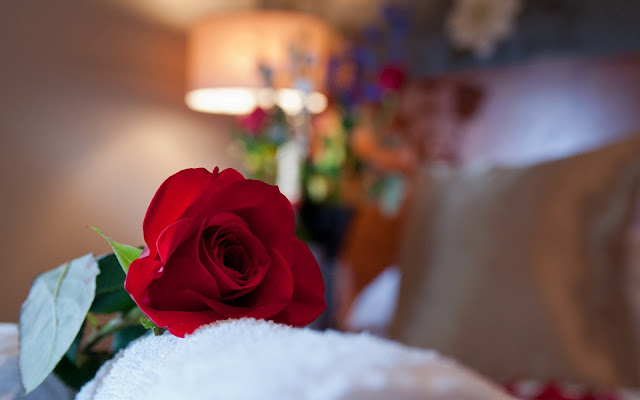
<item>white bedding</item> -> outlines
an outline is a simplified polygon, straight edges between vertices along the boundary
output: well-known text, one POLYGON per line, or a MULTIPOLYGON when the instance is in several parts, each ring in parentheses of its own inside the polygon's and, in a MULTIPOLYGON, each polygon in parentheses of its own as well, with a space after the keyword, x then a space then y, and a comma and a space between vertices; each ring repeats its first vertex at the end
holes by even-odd
POLYGON ((78 395, 77 400, 162 399, 276 399, 280 400, 379 399, 469 399, 510 399, 489 382, 451 361, 443 359, 433 352, 411 348, 364 334, 346 334, 332 331, 320 332, 249 319, 222 322, 204 327, 182 340, 167 334, 141 338, 121 353, 110 363, 104 366, 95 379, 84 387, 78 395))
POLYGON ((50 376, 35 390, 25 397, 19 397, 24 394, 24 390, 20 382, 18 363, 18 330, 16 324, 0 323, 0 400, 15 400, 19 398, 22 400, 71 400, 74 396, 74 392, 68 388, 54 376, 50 376))
MULTIPOLYGON (((400 291, 401 272, 398 266, 392 265, 383 270, 376 278, 363 288, 354 300, 345 320, 345 327, 352 332, 369 332, 386 338, 394 318, 395 309, 400 291)), ((632 287, 640 287, 640 231, 633 231, 629 236, 630 282, 632 287)), ((547 383, 526 380, 525 376, 522 381, 518 383, 516 393, 518 397, 527 398, 532 398, 531 393, 535 394, 547 383)), ((640 400, 640 391, 621 388, 617 392, 618 400, 640 400)), ((640 291, 631 292, 635 313, 640 316, 640 291)), ((565 387, 568 393, 583 390, 580 386, 569 383, 559 384, 565 387)))
POLYGON ((392 323, 399 294, 401 279, 401 272, 399 266, 389 266, 379 274, 376 278, 363 288, 354 300, 350 308, 346 318, 345 325, 348 331, 355 332, 366 331, 382 337, 387 337, 389 329, 392 323))

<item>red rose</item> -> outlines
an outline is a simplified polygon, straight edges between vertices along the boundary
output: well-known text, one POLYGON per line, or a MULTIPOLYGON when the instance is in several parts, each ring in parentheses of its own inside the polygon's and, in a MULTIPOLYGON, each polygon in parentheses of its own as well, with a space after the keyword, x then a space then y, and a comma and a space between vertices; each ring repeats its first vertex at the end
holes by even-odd
POLYGON ((261 132, 266 124, 268 117, 267 113, 263 109, 258 107, 249 114, 239 118, 240 125, 250 134, 254 136, 261 132))
POLYGON ((142 311, 159 326, 168 328, 171 333, 181 337, 192 332, 201 325, 230 318, 250 317, 298 326, 308 325, 325 309, 324 286, 318 265, 307 246, 295 237, 294 214, 291 204, 275 187, 256 180, 248 180, 232 168, 220 172, 216 169, 211 173, 204 169, 190 169, 181 171, 167 179, 160 187, 151 202, 143 223, 144 239, 148 248, 131 264, 126 278, 125 287, 142 311))
POLYGON ((382 88, 390 90, 397 90, 401 89, 404 85, 407 76, 405 68, 397 65, 387 65, 380 71, 379 78, 379 83, 382 88))

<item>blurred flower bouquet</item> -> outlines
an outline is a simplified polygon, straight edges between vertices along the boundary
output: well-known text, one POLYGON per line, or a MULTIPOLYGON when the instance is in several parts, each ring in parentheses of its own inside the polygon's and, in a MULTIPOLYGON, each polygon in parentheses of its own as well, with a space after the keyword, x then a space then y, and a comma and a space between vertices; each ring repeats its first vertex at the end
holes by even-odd
POLYGON ((212 172, 202 169, 183 170, 168 178, 160 187, 149 205, 143 224, 145 246, 141 248, 120 244, 105 236, 97 228, 92 228, 110 243, 114 253, 95 258, 91 253, 42 274, 36 278, 21 311, 19 364, 23 385, 27 393, 31 392, 53 371, 71 387, 78 388, 91 379, 102 364, 148 329, 158 334, 166 330, 177 337, 184 337, 203 325, 231 318, 253 317, 296 326, 304 326, 314 321, 325 308, 323 280, 317 263, 306 245, 296 237, 293 208, 277 188, 260 181, 246 179, 232 168, 220 172, 217 168, 212 172))
MULTIPOLYGON (((416 67, 415 47, 410 38, 420 34, 414 30, 413 9, 388 4, 382 8, 381 18, 351 37, 351 41, 333 55, 329 63, 325 87, 328 100, 327 110, 315 116, 302 106, 297 113, 284 113, 280 107, 259 108, 239 120, 236 138, 244 152, 245 169, 252 177, 280 185, 281 174, 289 175, 300 188, 293 191, 282 189, 294 203, 330 204, 350 207, 362 200, 377 202, 383 214, 394 215, 404 199, 406 177, 421 161, 452 161, 451 149, 442 149, 445 135, 453 135, 438 127, 427 128, 443 130, 437 134, 419 132, 423 138, 409 137, 415 133, 404 132, 399 115, 404 108, 414 109, 419 106, 403 104, 411 101, 406 89, 410 66, 416 67), (293 167, 282 167, 279 153, 292 139, 297 143, 297 157, 282 157, 288 160, 297 159, 300 171, 293 174, 286 173, 293 167), (429 135, 438 136, 439 143, 426 143, 429 135)), ((455 0, 448 9, 443 33, 447 35, 449 51, 459 50, 468 51, 481 58, 489 57, 500 42, 508 38, 515 30, 516 19, 522 8, 522 0, 455 0)), ((305 74, 315 63, 293 46, 290 58, 294 89, 307 94, 320 88, 312 88, 305 74)), ((440 91, 445 96, 456 97, 460 85, 443 83, 430 91, 435 98, 440 91)), ((261 66, 266 86, 271 88, 273 72, 266 66, 261 66)), ((456 108, 457 99, 440 99, 435 101, 456 108)), ((460 118, 456 115, 445 118, 460 118)), ((421 110, 427 113, 437 111, 421 110)))
POLYGON ((290 137, 289 129, 284 112, 279 108, 267 111, 262 108, 257 108, 248 115, 241 117, 238 121, 241 128, 234 136, 244 154, 244 167, 251 177, 272 184, 276 184, 277 164, 277 153, 278 147, 285 143, 290 137))
MULTIPOLYGON (((239 119, 238 129, 235 136, 244 152, 245 168, 253 178, 279 184, 279 173, 288 168, 279 167, 279 153, 283 145, 294 139, 299 142, 301 169, 298 178, 301 198, 289 198, 296 203, 331 204, 349 207, 364 199, 376 199, 390 214, 396 211, 402 198, 405 173, 412 168, 411 154, 401 148, 393 126, 399 95, 407 80, 405 39, 411 28, 410 14, 408 10, 393 6, 383 8, 383 23, 371 26, 351 44, 331 58, 327 76, 328 106, 324 112, 313 116, 304 109, 295 115, 287 115, 278 107, 267 109, 257 108, 250 114, 239 119)), ((297 86, 305 88, 305 79, 297 79, 297 86)), ((263 66, 265 80, 269 82, 270 73, 263 66)), ((294 59, 294 65, 301 65, 299 53, 294 59)))

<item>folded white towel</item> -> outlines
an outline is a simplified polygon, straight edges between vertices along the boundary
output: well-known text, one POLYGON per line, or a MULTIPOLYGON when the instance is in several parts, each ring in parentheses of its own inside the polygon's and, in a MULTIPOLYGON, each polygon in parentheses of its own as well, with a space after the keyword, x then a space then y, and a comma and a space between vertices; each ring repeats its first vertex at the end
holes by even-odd
POLYGON ((146 336, 133 343, 102 368, 94 380, 87 384, 77 396, 76 400, 107 400, 130 399, 140 400, 185 399, 253 400, 257 399, 300 400, 361 399, 507 399, 511 398, 483 379, 452 362, 439 357, 436 353, 412 348, 364 334, 346 334, 332 331, 320 332, 249 319, 226 321, 206 326, 183 339, 166 334, 159 336, 146 336))

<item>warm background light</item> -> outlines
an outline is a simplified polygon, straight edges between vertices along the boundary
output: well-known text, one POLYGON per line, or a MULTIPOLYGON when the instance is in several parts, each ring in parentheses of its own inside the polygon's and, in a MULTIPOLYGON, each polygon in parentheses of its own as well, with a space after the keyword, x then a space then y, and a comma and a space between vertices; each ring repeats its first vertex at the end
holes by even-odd
POLYGON ((330 50, 336 41, 330 27, 320 19, 306 14, 282 11, 252 11, 213 17, 196 25, 189 34, 187 64, 187 88, 186 103, 194 110, 214 113, 233 114, 245 114, 265 102, 265 81, 259 69, 260 65, 267 65, 273 72, 273 84, 276 90, 272 99, 287 113, 294 114, 306 108, 313 113, 322 112, 326 107, 327 99, 321 92, 326 74, 326 67, 330 50), (300 51, 312 61, 309 66, 293 65, 292 51, 300 51), (310 94, 295 87, 295 77, 303 77, 311 83, 310 94))

